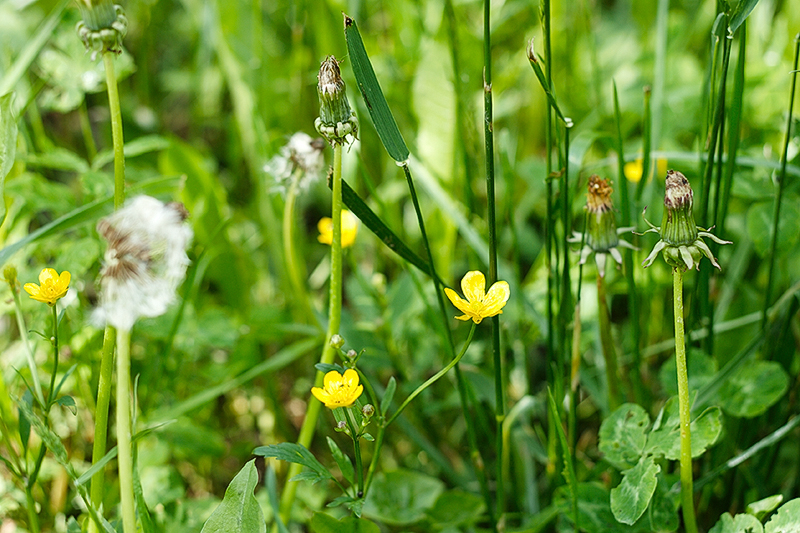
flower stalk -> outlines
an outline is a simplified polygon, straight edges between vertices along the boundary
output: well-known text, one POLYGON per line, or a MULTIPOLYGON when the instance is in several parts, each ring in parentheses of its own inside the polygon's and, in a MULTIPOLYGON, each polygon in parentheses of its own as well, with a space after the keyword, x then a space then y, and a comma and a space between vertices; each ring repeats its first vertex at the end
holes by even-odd
POLYGON ((130 330, 122 328, 117 328, 117 349, 116 404, 116 423, 120 493, 123 528, 124 533, 136 533, 136 525, 134 501, 133 474, 133 461, 131 431, 131 401, 130 378, 130 330))

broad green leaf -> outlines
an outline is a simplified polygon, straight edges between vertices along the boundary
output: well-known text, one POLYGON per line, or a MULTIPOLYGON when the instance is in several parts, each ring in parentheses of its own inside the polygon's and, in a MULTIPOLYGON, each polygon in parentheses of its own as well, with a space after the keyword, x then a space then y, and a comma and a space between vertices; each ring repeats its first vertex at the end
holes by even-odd
POLYGON ((747 513, 754 516, 760 520, 777 508, 782 503, 784 498, 782 494, 778 494, 747 504, 746 511, 747 513))
MULTIPOLYGON (((747 230, 757 252, 763 257, 769 250, 773 231, 774 206, 773 202, 761 202, 752 205, 747 212, 747 230)), ((785 251, 792 250, 800 234, 800 198, 792 194, 786 194, 781 205, 780 217, 778 225, 778 236, 776 244, 776 253, 781 254, 785 251)))
POLYGON ((789 377, 779 362, 771 361, 752 361, 746 365, 742 367, 720 388, 717 398, 720 405, 726 413, 737 417, 750 418, 760 415, 779 400, 788 391, 789 377))
POLYGON ((644 513, 648 506, 655 490, 657 483, 656 475, 660 472, 661 467, 655 464, 652 455, 642 457, 634 467, 623 472, 623 478, 619 485, 611 490, 610 499, 611 509, 614 516, 619 522, 630 525, 634 524, 644 513))
POLYGON ((12 105, 14 96, 13 92, 0 96, 0 225, 5 220, 6 212, 4 187, 5 179, 13 166, 16 154, 17 138, 17 123, 13 113, 12 105))
POLYGON ((409 151, 399 130, 376 77, 357 27, 355 20, 345 15, 344 19, 345 27, 345 34, 350 60, 358 86, 376 129, 383 144, 390 156, 399 163, 407 160, 409 156, 409 151))
POLYGON ((247 463, 233 479, 226 490, 223 500, 203 526, 201 533, 231 533, 250 532, 266 533, 266 525, 261 508, 254 495, 254 490, 258 482, 258 475, 254 459, 247 463))
POLYGON ((327 469, 320 463, 316 459, 310 451, 300 444, 292 443, 280 443, 278 444, 258 447, 253 452, 254 455, 258 455, 266 457, 273 457, 277 459, 299 464, 308 467, 310 471, 304 472, 296 476, 291 480, 309 480, 313 483, 327 479, 333 479, 333 477, 327 469))
MULTIPOLYGON (((639 525, 642 521, 632 526, 620 523, 615 519, 610 507, 610 492, 598 483, 591 482, 578 484, 578 509, 580 525, 580 530, 589 533, 621 533, 646 532, 650 533, 649 524, 639 525)), ((571 525, 573 521, 570 498, 565 491, 565 486, 556 490, 554 503, 559 509, 561 518, 571 525)))
POLYGON ((739 1, 730 19, 729 30, 732 35, 742 24, 751 13, 757 4, 759 0, 739 0, 739 1))
POLYGON ((647 440, 647 431, 650 424, 650 419, 648 414, 640 405, 628 403, 619 407, 602 422, 599 434, 599 450, 603 453, 606 460, 621 469, 635 465, 641 456, 647 440))
MULTIPOLYGON (((687 365, 689 381, 689 388, 690 392, 702 389, 705 386, 712 380, 717 371, 717 364, 715 360, 702 351, 689 349, 687 352, 687 365)), ((667 395, 672 396, 676 396, 678 392, 677 381, 676 363, 674 357, 670 357, 661 367, 659 371, 659 380, 662 384, 667 395)))
POLYGON ((343 476, 351 485, 354 484, 354 468, 349 456, 344 454, 334 440, 329 437, 326 437, 328 445, 334 458, 338 465, 343 476))
POLYGON ((369 491, 363 510, 364 515, 388 524, 400 526, 416 523, 424 518, 427 510, 431 509, 444 489, 444 484, 438 479, 413 471, 397 470, 378 474, 374 479, 369 491))
MULTIPOLYGON (((679 419, 672 410, 677 410, 677 401, 673 402, 674 407, 664 408, 667 414, 666 421, 658 429, 651 432, 648 437, 645 452, 663 456, 668 459, 673 460, 679 459, 680 453, 680 436, 679 419)), ((712 407, 707 409, 691 422, 691 443, 692 457, 698 457, 709 447, 715 443, 722 430, 721 411, 718 407, 712 407)))
POLYGON ((765 533, 800 533, 800 497, 787 502, 780 507, 777 512, 767 523, 764 529, 765 533))
POLYGON ((394 395, 396 390, 396 381, 393 375, 390 379, 384 392, 383 398, 381 400, 381 412, 385 415, 390 407, 394 395))
POLYGON ((734 518, 728 513, 724 513, 716 524, 709 531, 709 533, 762 533, 764 530, 762 524, 754 516, 747 514, 737 514, 734 518))
POLYGON ((380 528, 374 523, 366 519, 349 516, 339 520, 325 513, 319 512, 315 512, 309 524, 310 531, 313 533, 380 533, 380 528))
POLYGON ((676 531, 679 526, 678 508, 680 496, 678 492, 672 492, 670 487, 674 484, 672 479, 667 479, 671 477, 663 473, 657 477, 657 485, 650 504, 647 511, 650 525, 650 531, 653 533, 666 533, 676 531))
POLYGON ((485 511, 485 504, 483 498, 475 494, 464 492, 456 489, 444 492, 436 501, 433 508, 427 513, 434 526, 436 530, 450 527, 465 526, 474 524, 479 520, 485 511))

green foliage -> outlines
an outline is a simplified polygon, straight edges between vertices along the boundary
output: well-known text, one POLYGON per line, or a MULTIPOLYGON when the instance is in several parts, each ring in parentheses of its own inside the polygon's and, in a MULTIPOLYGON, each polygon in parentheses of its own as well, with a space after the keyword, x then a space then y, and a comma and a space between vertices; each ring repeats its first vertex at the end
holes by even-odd
POLYGON ((225 496, 222 502, 204 525, 201 533, 222 533, 257 532, 266 533, 266 526, 260 506, 253 493, 258 481, 258 473, 255 466, 255 460, 250 460, 233 479, 225 492, 225 496))
POLYGON ((642 516, 649 505, 657 484, 657 474, 661 471, 661 467, 655 464, 653 456, 647 455, 641 457, 639 461, 634 467, 622 472, 623 478, 619 485, 611 490, 610 499, 612 512, 618 521, 625 524, 632 525, 642 516))
POLYGON ((313 455, 308 449, 301 445, 293 443, 284 442, 277 444, 265 446, 261 446, 253 450, 253 454, 268 457, 272 457, 281 460, 302 465, 310 469, 294 477, 290 481, 308 480, 314 483, 327 479, 333 479, 332 475, 313 455))
POLYGON ((375 478, 363 508, 364 515, 388 524, 400 526, 405 526, 419 522, 434 505, 444 489, 444 484, 438 479, 416 472, 404 470, 398 470, 378 474, 375 478))
POLYGON ((380 529, 376 524, 366 519, 349 516, 338 520, 327 514, 316 511, 312 517, 309 525, 311 533, 379 533, 380 529))

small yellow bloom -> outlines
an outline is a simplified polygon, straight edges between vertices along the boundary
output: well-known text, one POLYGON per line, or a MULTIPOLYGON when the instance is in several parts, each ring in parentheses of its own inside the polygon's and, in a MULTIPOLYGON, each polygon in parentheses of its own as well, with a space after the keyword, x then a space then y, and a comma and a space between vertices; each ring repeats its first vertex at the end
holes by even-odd
POLYGON ((44 268, 39 275, 39 285, 32 283, 26 283, 23 288, 29 293, 32 299, 45 303, 51 306, 55 305, 56 301, 67 294, 71 276, 68 271, 64 271, 59 275, 56 270, 49 268, 44 268))
POLYGON ((324 381, 323 388, 316 387, 312 387, 311 393, 327 407, 331 409, 339 407, 347 407, 351 405, 359 398, 363 391, 363 385, 359 384, 359 380, 358 373, 352 369, 347 369, 343 375, 334 370, 327 373, 324 377, 324 381))
MULTIPOLYGON (((642 179, 643 173, 643 158, 638 158, 634 161, 630 161, 624 165, 623 170, 625 176, 627 180, 632 182, 637 183, 642 179)), ((656 172, 657 176, 662 176, 666 175, 667 169, 667 160, 662 158, 656 159, 656 172)))
MULTIPOLYGON (((354 243, 358 229, 358 219, 349 210, 342 210, 341 214, 342 228, 342 247, 345 248, 350 246, 354 243)), ((318 229, 320 233, 318 239, 320 243, 331 245, 333 237, 333 220, 329 217, 323 217, 318 224, 318 229)))
POLYGON ((485 292, 486 281, 484 275, 479 271, 470 271, 464 277, 461 282, 462 291, 468 300, 462 299, 456 292, 449 288, 445 288, 445 293, 450 300, 464 315, 455 318, 465 321, 472 319, 477 325, 485 318, 502 314, 502 310, 510 296, 509 284, 504 281, 498 281, 491 286, 488 292, 485 292))

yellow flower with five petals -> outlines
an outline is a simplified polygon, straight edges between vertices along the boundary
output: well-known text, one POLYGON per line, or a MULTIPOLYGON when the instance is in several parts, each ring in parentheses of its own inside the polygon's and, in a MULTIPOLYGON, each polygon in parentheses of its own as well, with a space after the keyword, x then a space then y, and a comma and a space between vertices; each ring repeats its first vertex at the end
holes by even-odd
POLYGON ((445 288, 445 293, 450 300, 464 315, 455 317, 460 320, 466 321, 472 319, 477 325, 485 318, 502 314, 502 310, 509 298, 510 292, 509 284, 504 281, 497 281, 490 288, 488 292, 485 291, 486 279, 481 271, 470 271, 463 278, 461 282, 462 291, 466 297, 466 301, 450 288, 445 288))
POLYGON ((311 393, 327 407, 331 409, 339 407, 347 407, 351 405, 359 398, 363 391, 363 385, 359 384, 359 377, 357 372, 352 369, 346 369, 343 375, 334 370, 329 372, 324 376, 323 387, 312 387, 311 393))
POLYGON ((49 268, 44 268, 39 275, 39 284, 31 283, 26 283, 23 288, 27 291, 32 299, 45 303, 51 306, 55 305, 57 300, 64 297, 67 293, 71 277, 69 271, 64 271, 59 275, 56 270, 49 268))
MULTIPOLYGON (((341 230, 342 248, 350 247, 354 242, 358 231, 358 221, 357 217, 347 210, 342 210, 341 215, 342 226, 341 230)), ((318 229, 320 233, 318 239, 320 243, 331 245, 333 237, 333 220, 329 217, 323 217, 318 224, 318 229)))

